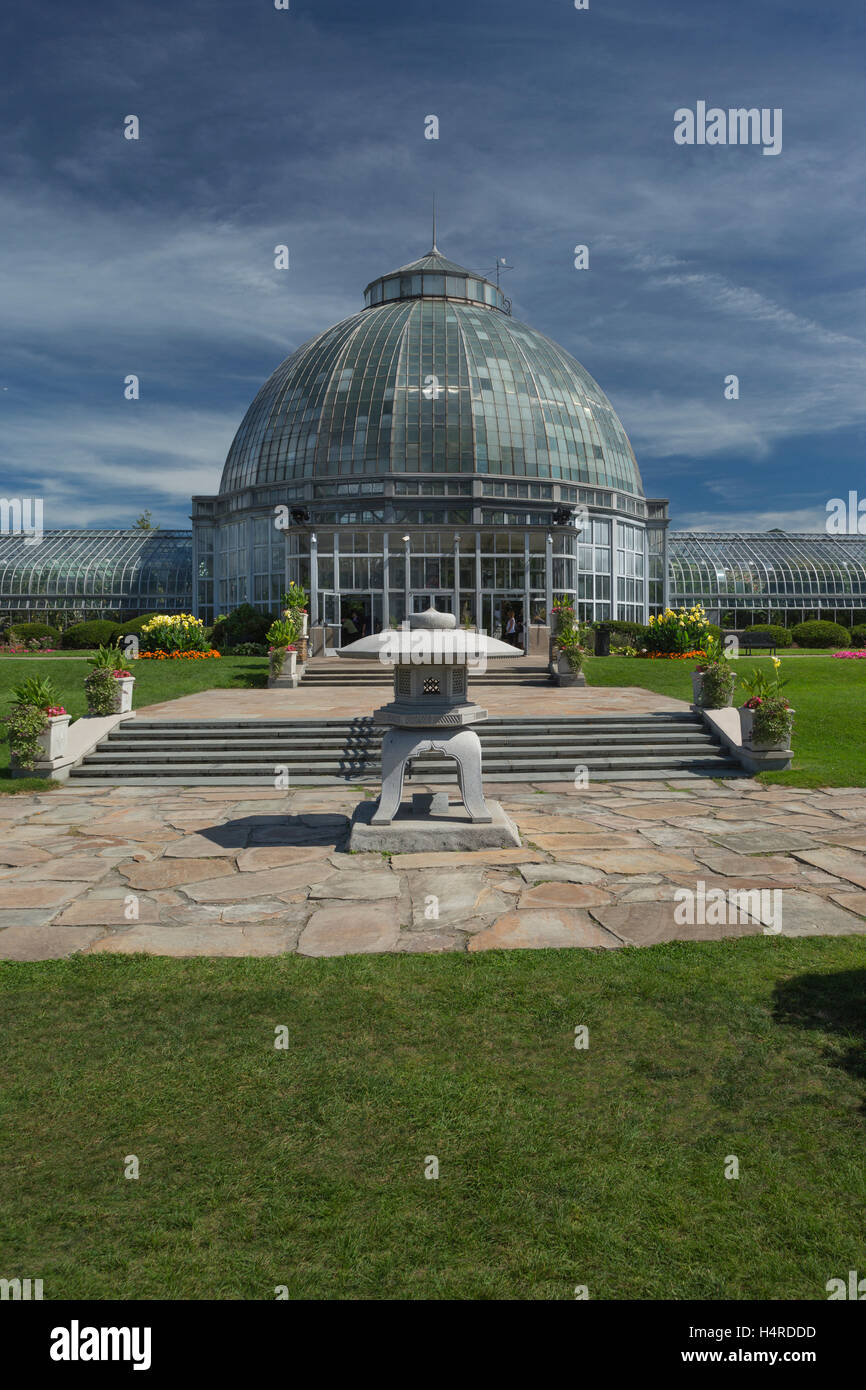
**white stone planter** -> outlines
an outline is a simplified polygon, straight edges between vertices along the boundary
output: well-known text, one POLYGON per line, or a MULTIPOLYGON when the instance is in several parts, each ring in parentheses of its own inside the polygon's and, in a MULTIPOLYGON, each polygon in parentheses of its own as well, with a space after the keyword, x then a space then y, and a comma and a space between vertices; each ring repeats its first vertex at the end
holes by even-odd
POLYGON ((585 686, 587 680, 582 670, 578 672, 573 669, 567 657, 563 652, 559 652, 554 665, 553 676, 556 684, 562 686, 585 686))
POLYGON ((708 706, 704 706, 702 702, 702 692, 704 676, 703 673, 693 672, 692 675, 693 697, 693 701, 696 706, 703 708, 724 708, 731 707, 733 702, 734 686, 732 685, 731 689, 723 705, 708 706))
POLYGON ((55 761, 63 757, 66 751, 70 716, 66 715, 49 716, 48 726, 38 737, 38 741, 42 750, 38 763, 55 761))
POLYGON ((276 659, 276 653, 271 653, 269 659, 269 669, 268 688, 295 688, 299 684, 300 678, 297 668, 297 650, 285 651, 281 669, 276 659))
POLYGON ((787 750, 790 746, 791 725, 793 720, 794 710, 788 710, 789 717, 788 734, 779 742, 763 742, 757 743, 753 741, 754 711, 741 706, 738 710, 742 745, 756 751, 777 751, 787 750))
POLYGON ((115 678, 116 689, 114 699, 113 712, 117 714, 126 714, 132 711, 133 690, 136 677, 125 677, 115 678))

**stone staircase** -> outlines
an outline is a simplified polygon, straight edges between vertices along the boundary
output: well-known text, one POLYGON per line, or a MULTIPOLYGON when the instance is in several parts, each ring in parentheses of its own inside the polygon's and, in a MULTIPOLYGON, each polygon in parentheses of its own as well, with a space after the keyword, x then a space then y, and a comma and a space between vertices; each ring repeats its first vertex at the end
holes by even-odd
MULTIPOLYGON (((348 659, 332 658, 316 658, 305 665, 303 679, 303 686, 351 687, 372 685, 393 687, 393 667, 376 662, 360 662, 348 659)), ((550 689, 554 688, 548 674, 547 665, 539 660, 517 657, 513 665, 509 660, 492 662, 483 674, 469 673, 472 680, 500 685, 545 686, 550 689)))
MULTIPOLYGON (((117 726, 70 774, 76 781, 200 785, 236 784, 273 786, 276 773, 288 768, 289 786, 378 784, 382 728, 364 717, 355 719, 293 720, 160 720, 136 718, 117 726)), ((743 776, 741 765, 728 758, 697 715, 687 711, 641 715, 491 718, 475 727, 482 741, 485 781, 574 781, 577 767, 585 767, 591 780, 743 776)), ((454 762, 439 755, 425 755, 412 767, 415 782, 454 780, 454 762)))

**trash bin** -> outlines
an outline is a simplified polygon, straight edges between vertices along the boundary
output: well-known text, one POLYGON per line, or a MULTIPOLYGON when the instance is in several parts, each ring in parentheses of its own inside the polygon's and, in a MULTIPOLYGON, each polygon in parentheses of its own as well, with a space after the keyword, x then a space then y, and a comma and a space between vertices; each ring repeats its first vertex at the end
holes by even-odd
POLYGON ((605 623, 601 623, 595 630, 595 656, 610 656, 610 651, 611 630, 609 625, 605 623))

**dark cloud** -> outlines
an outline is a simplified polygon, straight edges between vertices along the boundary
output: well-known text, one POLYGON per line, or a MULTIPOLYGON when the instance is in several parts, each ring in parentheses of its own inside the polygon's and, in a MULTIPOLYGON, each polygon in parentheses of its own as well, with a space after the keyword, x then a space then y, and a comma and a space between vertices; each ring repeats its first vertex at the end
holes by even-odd
POLYGON ((515 267, 503 281, 517 314, 576 354, 611 396, 635 445, 648 491, 672 497, 675 524, 768 524, 823 513, 824 499, 858 485, 864 438, 862 241, 864 162, 856 119, 861 100, 862 10, 852 3, 792 0, 695 6, 694 0, 593 0, 585 13, 560 0, 302 4, 278 12, 264 0, 141 6, 96 2, 83 7, 20 4, 6 21, 0 300, 4 322, 0 447, 6 493, 44 492, 48 525, 124 522, 147 505, 165 525, 186 525, 189 492, 215 490, 232 433, 261 381, 300 341, 357 309, 366 281, 428 249, 431 194, 436 191, 443 251, 484 272, 503 254, 515 267), (674 110, 701 101, 783 108, 784 152, 771 160, 755 148, 681 148, 673 143, 674 110), (124 403, 121 383, 130 371, 141 376, 141 401, 124 403), (139 142, 122 139, 122 119, 133 112, 142 122, 139 142), (273 247, 289 244, 292 270, 273 270, 273 247), (573 247, 590 246, 590 271, 573 270, 573 247), (440 117, 440 141, 423 140, 423 117, 440 117), (722 399, 728 373, 740 376, 740 401, 722 399))

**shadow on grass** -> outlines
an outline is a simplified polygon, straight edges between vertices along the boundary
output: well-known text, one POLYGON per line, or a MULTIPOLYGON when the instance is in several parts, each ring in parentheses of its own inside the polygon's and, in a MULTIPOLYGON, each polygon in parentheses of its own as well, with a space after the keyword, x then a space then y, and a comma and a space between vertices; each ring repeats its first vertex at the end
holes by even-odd
POLYGON ((250 663, 235 668, 237 679, 235 684, 248 688, 267 688, 268 678, 268 668, 250 663))
MULTIPOLYGON (((774 1018, 780 1023, 823 1032, 839 1039, 843 1050, 827 1047, 827 1056, 834 1064, 842 1067, 858 1080, 866 1081, 866 968, 829 974, 801 975, 780 984, 775 991, 774 1018)), ((866 1096, 860 1109, 866 1114, 866 1096)))

